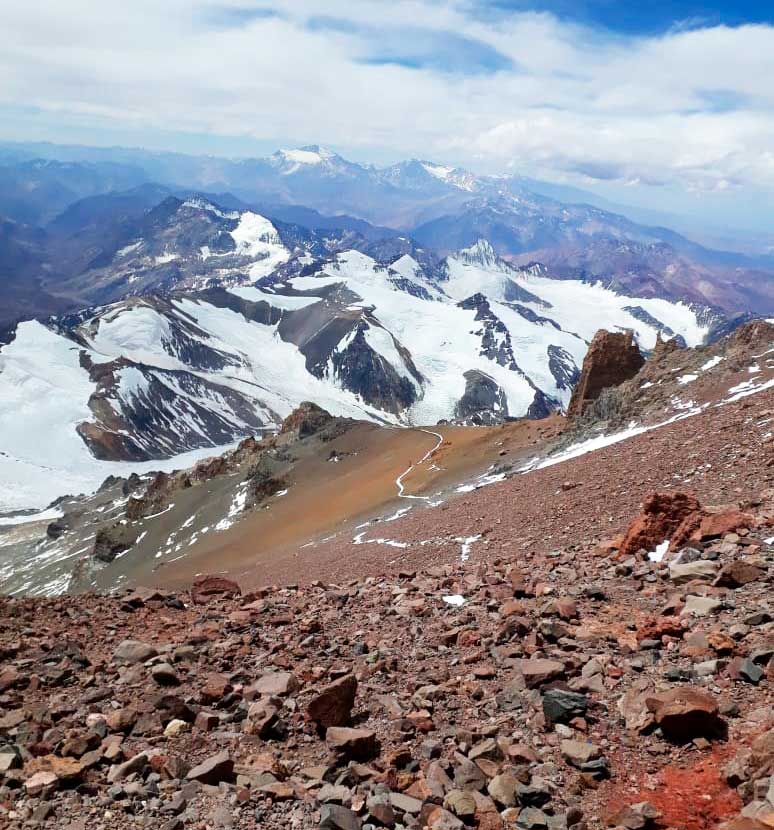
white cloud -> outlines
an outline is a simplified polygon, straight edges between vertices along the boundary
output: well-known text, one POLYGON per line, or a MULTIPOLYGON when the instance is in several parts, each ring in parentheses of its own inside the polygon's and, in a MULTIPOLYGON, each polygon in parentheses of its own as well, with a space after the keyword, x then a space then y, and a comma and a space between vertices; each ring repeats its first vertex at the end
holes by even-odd
POLYGON ((227 3, 135 0, 131 3, 51 0, 31 4, 0 0, 3 28, 0 61, 0 104, 38 108, 65 124, 124 124, 132 128, 253 137, 267 142, 317 141, 362 154, 388 148, 396 155, 416 155, 486 168, 649 183, 680 183, 685 189, 720 190, 739 187, 774 188, 774 28, 765 26, 721 27, 675 31, 656 38, 621 38, 562 22, 546 14, 521 13, 491 23, 474 17, 459 3, 430 0, 328 0, 321 25, 321 4, 302 0, 227 3), (475 74, 375 63, 388 31, 393 45, 423 29, 423 49, 436 38, 463 37, 511 60, 514 69, 475 74), (276 15, 225 15, 225 10, 250 10, 272 9, 276 15))

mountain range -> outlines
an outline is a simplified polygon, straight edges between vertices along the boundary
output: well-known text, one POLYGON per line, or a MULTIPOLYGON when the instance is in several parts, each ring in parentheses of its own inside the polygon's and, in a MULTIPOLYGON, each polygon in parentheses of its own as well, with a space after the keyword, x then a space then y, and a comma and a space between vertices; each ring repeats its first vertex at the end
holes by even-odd
MULTIPOLYGON (((728 315, 747 312, 774 313, 774 264, 770 257, 711 250, 667 228, 644 225, 589 203, 564 201, 547 194, 558 190, 519 176, 477 176, 465 170, 413 159, 383 168, 351 162, 319 146, 280 151, 266 158, 234 160, 132 151, 4 145, 0 147, 0 215, 7 226, 0 241, 0 287, 4 301, 1 323, 29 315, 13 264, 21 247, 42 282, 41 309, 43 314, 64 304, 77 305, 83 299, 68 281, 97 265, 115 240, 138 233, 131 227, 171 195, 184 199, 199 195, 229 210, 252 210, 272 221, 296 224, 308 230, 355 234, 367 242, 402 235, 442 256, 486 239, 498 255, 520 264, 541 262, 556 276, 603 282, 624 292, 681 299, 717 308, 728 315), (60 155, 60 159, 34 157, 34 150, 60 155)), ((583 192, 567 191, 570 198, 581 198, 583 192)))
POLYGON ((56 160, 0 157, 0 210, 8 214, 0 226, 0 480, 17 484, 3 496, 5 509, 38 506, 66 492, 88 491, 127 465, 147 465, 223 447, 252 434, 275 430, 301 401, 311 400, 337 415, 396 425, 491 424, 515 418, 539 418, 567 409, 588 345, 597 329, 632 330, 636 344, 647 354, 664 338, 692 347, 724 335, 749 318, 774 313, 774 282, 762 263, 750 263, 741 255, 708 250, 669 230, 643 226, 590 205, 565 204, 532 191, 517 177, 496 179, 420 160, 382 168, 357 164, 316 146, 238 162, 126 152, 126 157, 56 160), (166 179, 187 176, 183 187, 166 179))

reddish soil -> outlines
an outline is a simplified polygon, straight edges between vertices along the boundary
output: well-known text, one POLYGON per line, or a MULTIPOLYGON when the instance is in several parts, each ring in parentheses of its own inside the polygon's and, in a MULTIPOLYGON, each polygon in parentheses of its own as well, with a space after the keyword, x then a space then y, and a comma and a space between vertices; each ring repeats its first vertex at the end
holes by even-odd
MULTIPOLYGON (((346 578, 353 573, 375 575, 459 560, 462 549, 458 539, 479 535, 483 538, 470 547, 471 564, 498 556, 519 556, 529 560, 558 548, 574 546, 587 540, 603 540, 622 533, 644 498, 653 491, 679 489, 698 497, 703 504, 722 504, 752 498, 762 487, 774 485, 774 450, 770 436, 774 389, 699 414, 563 463, 453 497, 439 507, 416 506, 409 515, 386 526, 376 525, 366 538, 385 536, 409 545, 403 550, 376 544, 353 545, 346 533, 306 551, 304 557, 273 557, 264 563, 263 582, 291 582, 346 578)), ((508 454, 516 466, 530 454, 523 447, 508 454)), ((241 578, 251 580, 250 571, 244 571, 241 578)))
POLYGON ((715 830, 720 822, 737 815, 742 807, 742 802, 737 792, 729 787, 723 777, 723 766, 736 754, 737 748, 727 744, 717 746, 697 760, 683 764, 673 763, 662 768, 654 776, 639 772, 634 783, 624 788, 620 785, 605 788, 601 794, 607 799, 609 818, 613 816, 623 806, 647 801, 656 806, 662 814, 660 824, 667 830, 715 830))
POLYGON ((543 443, 562 429, 565 419, 555 417, 539 422, 520 422, 489 429, 443 426, 429 428, 445 436, 442 446, 423 465, 418 462, 438 444, 436 436, 420 429, 383 430, 363 422, 336 442, 336 449, 342 454, 339 463, 328 462, 326 453, 307 458, 297 469, 286 497, 273 501, 269 509, 253 512, 228 531, 201 539, 186 558, 152 572, 153 562, 148 563, 147 571, 133 574, 135 582, 179 588, 188 586, 196 573, 215 570, 236 575, 242 583, 250 587, 278 580, 279 573, 305 571, 317 561, 316 548, 303 547, 310 540, 322 540, 345 528, 348 540, 357 532, 352 529, 362 521, 418 503, 397 498, 396 479, 414 463, 416 468, 403 479, 406 494, 435 493, 459 481, 480 474, 504 453, 523 455, 527 449, 543 443))

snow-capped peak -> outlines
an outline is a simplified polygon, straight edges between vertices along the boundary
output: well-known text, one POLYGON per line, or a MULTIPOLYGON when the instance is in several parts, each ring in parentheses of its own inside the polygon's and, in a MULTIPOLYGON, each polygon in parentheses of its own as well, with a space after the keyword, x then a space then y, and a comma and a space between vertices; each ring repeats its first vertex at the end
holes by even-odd
POLYGON ((484 239, 479 239, 475 244, 467 248, 461 250, 453 257, 467 264, 478 265, 485 267, 491 268, 498 265, 498 258, 489 241, 484 239))
POLYGON ((286 175, 296 172, 305 167, 314 167, 330 161, 336 157, 336 154, 325 148, 318 145, 309 145, 300 148, 292 149, 284 149, 277 152, 274 158, 280 164, 288 168, 284 171, 286 175))
POLYGON ((256 260, 250 268, 249 272, 252 279, 259 279, 269 274, 277 267, 289 259, 291 253, 283 243, 275 227, 269 220, 258 214, 249 211, 242 214, 239 219, 239 224, 230 233, 236 245, 236 252, 241 255, 250 257, 256 260))
POLYGON ((425 161, 419 162, 428 174, 440 180, 464 190, 473 191, 476 189, 476 179, 472 174, 459 168, 455 168, 425 161))
POLYGON ((448 181, 449 177, 453 173, 453 168, 440 165, 436 165, 428 162, 421 162, 421 164, 427 173, 435 177, 444 181, 448 181))

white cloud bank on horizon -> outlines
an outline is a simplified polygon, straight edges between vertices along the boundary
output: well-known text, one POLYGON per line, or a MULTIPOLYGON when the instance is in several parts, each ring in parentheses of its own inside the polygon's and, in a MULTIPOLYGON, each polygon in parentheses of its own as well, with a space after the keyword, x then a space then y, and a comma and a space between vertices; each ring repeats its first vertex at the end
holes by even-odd
POLYGON ((396 155, 444 160, 494 171, 545 172, 567 179, 678 185, 688 190, 774 189, 774 27, 759 25, 674 31, 658 37, 621 37, 564 22, 550 15, 524 12, 493 20, 475 15, 475 4, 434 0, 330 0, 324 5, 303 0, 268 0, 264 3, 185 0, 114 2, 40 0, 35 4, 0 0, 3 28, 0 55, 0 107, 33 107, 68 125, 94 125, 250 137, 264 142, 317 141, 364 152, 387 148, 396 155))

